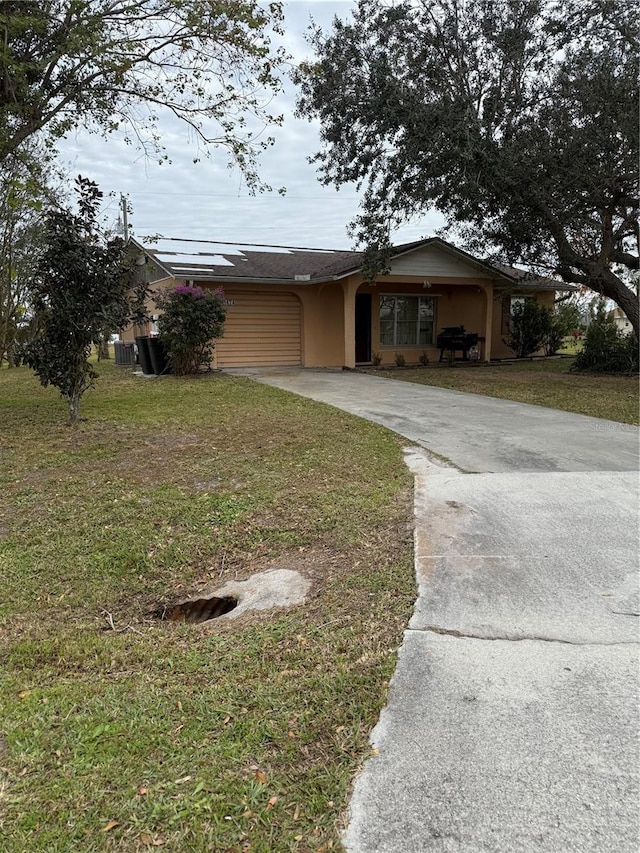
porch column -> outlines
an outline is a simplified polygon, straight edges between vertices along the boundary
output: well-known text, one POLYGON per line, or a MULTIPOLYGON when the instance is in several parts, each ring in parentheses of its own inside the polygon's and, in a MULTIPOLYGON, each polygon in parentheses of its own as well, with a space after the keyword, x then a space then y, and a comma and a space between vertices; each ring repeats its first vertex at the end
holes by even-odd
POLYGON ((485 330, 484 334, 485 338, 484 357, 485 362, 490 362, 491 358, 492 327, 493 317, 493 284, 488 284, 483 286, 486 295, 485 316, 485 330))
POLYGON ((344 353, 343 366, 347 368, 355 368, 355 295, 360 281, 351 281, 348 279, 342 282, 343 291, 344 341, 344 353))

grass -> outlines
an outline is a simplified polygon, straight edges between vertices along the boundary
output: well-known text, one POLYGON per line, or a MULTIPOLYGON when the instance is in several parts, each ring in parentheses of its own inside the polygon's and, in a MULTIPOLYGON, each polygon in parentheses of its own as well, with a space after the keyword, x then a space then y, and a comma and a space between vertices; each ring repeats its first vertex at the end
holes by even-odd
POLYGON ((562 358, 545 360, 508 362, 487 366, 478 364, 446 366, 439 365, 402 371, 372 369, 367 371, 376 375, 412 382, 554 408, 630 424, 639 424, 638 376, 590 374, 570 372, 573 359, 562 358))
POLYGON ((377 719, 414 597, 411 531, 411 478, 402 461, 400 439, 380 428, 327 407, 240 378, 212 375, 192 380, 135 378, 127 368, 101 362, 99 387, 85 396, 80 414, 87 419, 72 430, 65 425, 66 407, 55 391, 41 388, 28 369, 0 371, 0 571, 3 583, 0 605, 0 831, 3 851, 216 851, 264 853, 340 850, 339 835, 352 778, 368 750, 368 734, 377 719), (306 605, 197 626, 160 622, 150 615, 159 604, 210 591, 226 582, 276 566, 299 570, 313 581, 312 594, 306 605))

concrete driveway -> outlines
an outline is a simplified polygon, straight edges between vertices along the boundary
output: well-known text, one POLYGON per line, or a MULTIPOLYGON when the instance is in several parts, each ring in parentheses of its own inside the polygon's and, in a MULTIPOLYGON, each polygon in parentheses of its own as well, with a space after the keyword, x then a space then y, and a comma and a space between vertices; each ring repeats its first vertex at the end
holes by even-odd
POLYGON ((419 597, 402 645, 387 704, 372 735, 373 751, 355 785, 344 843, 351 853, 415 853, 455 851, 634 853, 640 848, 638 770, 640 763, 638 584, 638 429, 546 409, 350 373, 276 370, 254 374, 258 380, 323 401, 387 426, 472 474, 447 466, 416 448, 406 452, 415 477, 415 558, 419 597))
POLYGON ((435 453, 445 457, 464 470, 477 472, 582 471, 619 471, 638 470, 639 458, 638 429, 633 426, 545 408, 345 371, 273 368, 269 369, 245 369, 226 372, 250 376, 258 381, 323 402, 383 425, 435 453))
POLYGON ((403 642, 386 709, 371 737, 378 754, 367 761, 351 800, 351 819, 344 839, 347 850, 374 853, 422 853, 426 851, 531 851, 593 853, 640 850, 638 770, 639 766, 637 474, 633 473, 464 474, 431 465, 414 452, 411 465, 416 475, 416 569, 420 595, 403 642))

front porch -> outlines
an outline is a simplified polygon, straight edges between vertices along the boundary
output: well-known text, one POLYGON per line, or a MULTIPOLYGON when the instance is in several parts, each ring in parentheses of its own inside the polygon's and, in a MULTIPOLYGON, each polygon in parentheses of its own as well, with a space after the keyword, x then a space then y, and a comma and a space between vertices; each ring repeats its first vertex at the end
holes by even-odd
MULTIPOLYGON (((464 332, 474 335, 465 342, 475 347, 470 360, 489 362, 492 358, 495 305, 493 284, 487 283, 462 284, 432 281, 391 281, 387 280, 370 284, 344 282, 345 338, 345 368, 371 364, 386 366, 402 364, 415 365, 438 362, 442 352, 438 345, 438 334, 443 327, 463 327, 464 332)), ((464 359, 465 350, 469 359, 469 346, 454 349, 453 360, 464 359)), ((444 351, 444 360, 451 362, 450 352, 444 351)))

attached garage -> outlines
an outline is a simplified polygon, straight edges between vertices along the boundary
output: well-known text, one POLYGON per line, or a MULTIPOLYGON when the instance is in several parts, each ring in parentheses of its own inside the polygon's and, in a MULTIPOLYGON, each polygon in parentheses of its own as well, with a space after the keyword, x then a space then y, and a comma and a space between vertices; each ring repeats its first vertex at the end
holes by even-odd
MULTIPOLYGON (((479 338, 484 360, 511 354, 505 343, 501 312, 504 299, 531 297, 552 307, 557 291, 571 292, 575 287, 550 279, 539 279, 520 269, 496 266, 475 258, 438 238, 429 238, 393 248, 388 271, 371 281, 364 276, 362 252, 163 238, 149 247, 131 240, 137 270, 149 286, 148 315, 153 316, 158 310, 153 296, 182 284, 222 289, 228 307, 223 337, 217 341, 212 367, 348 367, 378 359, 388 366, 401 356, 409 364, 440 357, 436 345, 439 328, 455 328, 479 338)), ((152 334, 149 322, 126 331, 125 340, 152 334)))
POLYGON ((230 287, 224 287, 227 301, 227 314, 223 338, 218 341, 216 348, 216 363, 218 367, 273 366, 300 366, 302 362, 301 305, 297 295, 284 292, 239 292, 230 287))

